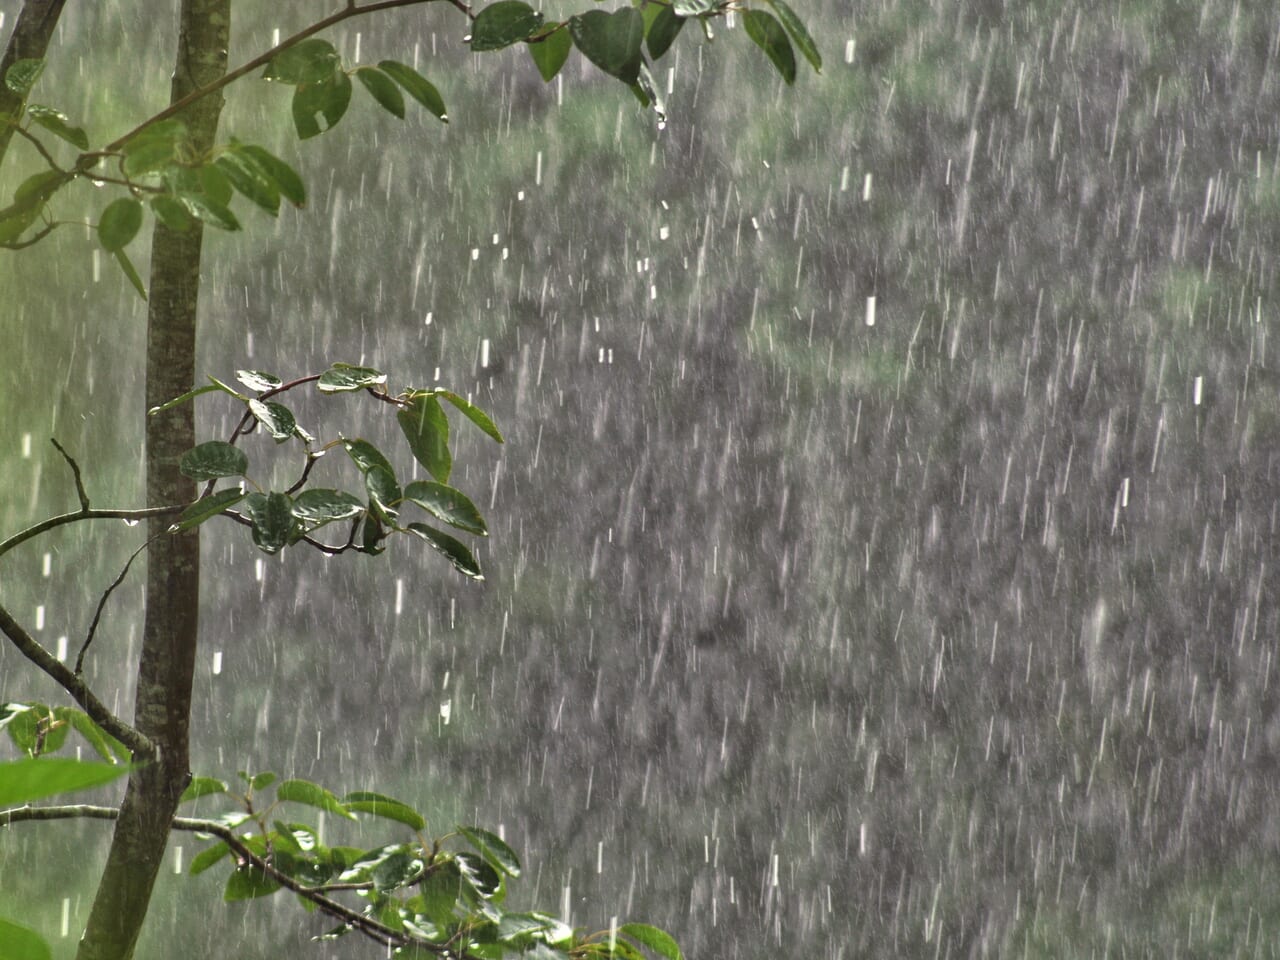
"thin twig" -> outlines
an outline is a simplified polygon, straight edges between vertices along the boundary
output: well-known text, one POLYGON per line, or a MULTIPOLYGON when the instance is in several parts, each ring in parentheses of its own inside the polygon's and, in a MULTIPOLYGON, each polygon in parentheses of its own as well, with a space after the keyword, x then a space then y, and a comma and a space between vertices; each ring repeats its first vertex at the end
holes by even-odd
POLYGON ((100 599, 88 630, 76 660, 74 672, 78 677, 83 675, 83 662, 96 631, 104 608, 112 592, 123 582, 134 560, 159 537, 167 534, 167 531, 162 531, 149 538, 132 553, 120 573, 104 592, 100 599))
POLYGON ((42 646, 18 623, 4 606, 0 604, 0 629, 24 656, 64 688, 97 725, 127 746, 137 759, 149 759, 155 755, 155 747, 151 740, 111 712, 94 694, 81 677, 73 673, 42 646))
POLYGON ((85 520, 104 519, 122 519, 126 521, 138 521, 152 517, 177 514, 181 513, 189 504, 154 507, 138 509, 101 508, 76 511, 46 519, 0 542, 0 556, 22 543, 48 531, 63 525, 85 520))
POLYGON ((90 501, 84 486, 80 469, 77 463, 54 437, 49 440, 66 461, 72 471, 79 501, 83 511, 90 511, 90 501))

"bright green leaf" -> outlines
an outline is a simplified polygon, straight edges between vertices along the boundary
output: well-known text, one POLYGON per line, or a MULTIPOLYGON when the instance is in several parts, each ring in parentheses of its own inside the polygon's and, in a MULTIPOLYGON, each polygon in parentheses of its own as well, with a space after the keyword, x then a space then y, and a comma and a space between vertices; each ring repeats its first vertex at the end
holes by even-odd
POLYGON ((26 58, 14 61, 5 74, 4 80, 6 88, 21 97, 27 96, 42 72, 45 64, 43 59, 26 58))
POLYGON ((678 15, 672 6, 664 6, 650 26, 646 40, 650 55, 655 61, 662 57, 674 41, 685 24, 685 19, 678 15))
POLYGON ((131 753, 127 747, 96 724, 83 710, 67 707, 56 707, 53 712, 58 719, 64 720, 82 736, 102 759, 114 763, 118 761, 130 759, 131 753))
POLYGON ((521 871, 520 861, 514 851, 497 835, 478 827, 464 827, 458 826, 458 830, 484 857, 492 865, 513 878, 518 878, 521 871))
POLYGON ((482 52, 500 49, 530 37, 536 32, 543 22, 543 15, 521 0, 499 0, 481 10, 472 24, 471 45, 472 52, 482 52))
POLYGON ((328 393, 358 390, 386 383, 386 374, 375 369, 342 363, 335 363, 320 376, 317 386, 320 392, 328 393))
POLYGON ((248 468, 248 460, 244 452, 224 441, 214 440, 200 444, 184 455, 180 463, 180 471, 186 476, 197 481, 205 481, 227 477, 244 475, 248 468))
POLYGON ((268 554, 274 555, 289 543, 294 521, 291 510, 291 499, 286 493, 272 492, 268 494, 252 493, 245 498, 245 513, 252 522, 252 537, 255 545, 268 554))
POLYGON ((246 498, 246 493, 237 487, 224 489, 209 496, 200 498, 186 508, 179 517, 175 532, 182 532, 198 526, 210 519, 223 513, 246 498))
POLYGON ((683 955, 676 941, 664 931, 651 925, 640 923, 630 923, 620 926, 618 932, 655 951, 668 960, 683 960, 683 955))
POLYGON ((127 764, 75 760, 71 758, 38 757, 0 763, 0 807, 23 804, 57 794, 67 793, 100 786, 129 773, 132 767, 127 764))
POLYGON ((644 26, 642 14, 634 8, 628 7, 608 13, 597 9, 571 18, 569 24, 574 43, 589 60, 602 70, 628 84, 635 84, 642 59, 642 45, 644 38, 644 26))
POLYGON ((378 67, 397 82, 418 102, 443 122, 448 122, 445 104, 436 87, 420 74, 405 64, 390 60, 379 61, 378 67))
POLYGON ((296 88, 291 105, 291 109, 296 131, 300 139, 308 139, 334 127, 344 115, 349 105, 352 93, 352 85, 349 77, 344 72, 337 72, 323 81, 304 84, 296 88), (317 116, 324 119, 324 127, 320 126, 317 116))
POLYGON ((423 391, 412 395, 407 406, 400 408, 397 413, 397 419, 415 457, 439 483, 447 483, 451 471, 452 457, 448 444, 449 438, 449 423, 436 397, 423 391))
POLYGON ((416 831, 423 831, 426 827, 425 819, 415 810, 402 802, 380 794, 361 791, 348 794, 341 799, 345 807, 354 812, 361 812, 403 823, 416 831))
POLYGON ((814 41, 802 22, 785 0, 766 0, 774 10, 779 20, 791 39, 810 63, 816 72, 821 72, 822 59, 814 41))
POLYGON ((193 876, 201 873, 218 863, 230 852, 230 846, 224 841, 220 841, 201 851, 193 857, 189 866, 189 871, 193 876))
POLYGON ((794 83, 796 76, 796 64, 791 43, 784 28, 774 16, 761 10, 747 10, 743 12, 744 26, 749 37, 765 52, 787 84, 794 83))
POLYGON ((287 441, 292 437, 296 429, 296 419, 288 408, 278 403, 255 398, 248 401, 248 407, 253 415, 269 432, 278 443, 287 441))
POLYGON ((377 68, 368 66, 358 67, 355 73, 357 78, 379 104, 388 112, 401 119, 405 118, 405 101, 400 89, 392 78, 377 68))
POLYGON ((293 500, 292 509, 293 516, 311 526, 317 526, 334 521, 353 518, 361 515, 365 509, 364 503, 354 496, 343 491, 332 489, 313 488, 302 492, 293 500))
POLYGON ((471 552, 458 540, 423 524, 414 522, 407 525, 409 530, 424 540, 448 559, 463 574, 478 581, 485 580, 479 566, 471 552))
POLYGON ((82 150, 89 150, 89 142, 87 134, 83 128, 71 125, 66 115, 55 109, 37 104, 29 104, 25 111, 32 121, 82 150))
POLYGON ((499 443, 504 443, 503 437, 493 421, 484 411, 456 393, 445 390, 440 390, 435 393, 443 397, 453 405, 485 433, 499 443))
POLYGON ((572 48, 572 39, 568 30, 564 28, 558 28, 551 32, 528 43, 528 50, 544 81, 549 82, 559 73, 567 59, 572 48))
POLYGON ((275 773, 269 771, 251 775, 246 771, 242 770, 237 772, 237 776, 246 783, 250 790, 258 790, 267 788, 276 781, 277 777, 275 773))
POLYGON ((209 795, 222 794, 228 792, 228 786, 225 782, 215 778, 200 776, 193 776, 187 786, 179 800, 180 804, 192 801, 201 797, 209 795))
POLYGON ((415 481, 406 486, 403 493, 405 499, 418 505, 438 519, 455 527, 480 536, 487 536, 487 529, 484 519, 471 501, 459 491, 446 485, 427 481, 415 481))
POLYGON ((113 252, 124 247, 135 237, 143 222, 143 208, 140 202, 130 197, 121 197, 111 202, 104 210, 99 220, 98 229, 99 243, 108 251, 113 252))
POLYGON ((300 803, 340 815, 348 819, 357 819, 333 793, 314 783, 299 779, 290 779, 282 782, 277 789, 276 796, 278 800, 300 803))
POLYGON ((317 38, 308 38, 280 52, 269 62, 263 75, 265 79, 296 85, 319 83, 331 77, 341 69, 341 58, 332 44, 325 40, 317 38))
POLYGON ((33 930, 0 918, 0 960, 51 960, 52 954, 49 944, 33 930))

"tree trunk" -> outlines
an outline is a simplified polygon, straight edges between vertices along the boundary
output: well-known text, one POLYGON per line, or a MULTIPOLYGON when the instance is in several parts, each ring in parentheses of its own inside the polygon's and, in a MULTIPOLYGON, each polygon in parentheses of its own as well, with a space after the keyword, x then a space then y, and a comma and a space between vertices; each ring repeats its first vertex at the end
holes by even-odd
MULTIPOLYGON (((18 16, 11 36, 0 64, 0 113, 16 117, 24 105, 25 97, 9 89, 2 81, 8 70, 16 61, 24 59, 43 59, 66 0, 26 0, 18 16)), ((13 135, 14 126, 4 123, 0 128, 0 160, 2 160, 13 135)))
MULTIPOLYGON (((199 538, 196 532, 159 536, 149 548, 144 633, 137 678, 134 725, 157 745, 157 754, 131 776, 115 829, 107 862, 77 956, 79 960, 126 960, 132 955, 167 846, 171 821, 189 774, 189 717, 197 638, 199 594, 199 538)), ((153 233, 147 339, 146 404, 148 409, 190 389, 195 379, 196 320, 202 233, 200 226, 179 234, 157 223, 153 233)), ((183 0, 171 103, 222 76, 226 72, 231 0, 183 0)), ((146 497, 149 504, 177 503, 195 498, 195 487, 178 469, 179 458, 195 444, 193 404, 185 404, 146 420, 146 497)), ((195 150, 206 151, 213 143, 223 98, 218 93, 195 102, 183 112, 195 150)), ((152 518, 149 533, 154 537, 172 522, 171 518, 152 518)))

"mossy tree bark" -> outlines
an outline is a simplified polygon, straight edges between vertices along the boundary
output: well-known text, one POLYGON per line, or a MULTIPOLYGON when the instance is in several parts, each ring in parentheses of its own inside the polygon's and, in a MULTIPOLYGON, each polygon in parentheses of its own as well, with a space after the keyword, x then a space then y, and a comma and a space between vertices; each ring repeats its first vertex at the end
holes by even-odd
MULTIPOLYGON (((132 774, 115 828, 107 862, 78 954, 78 960, 123 960, 133 954, 167 844, 172 819, 189 774, 189 722, 199 609, 199 537, 195 529, 181 535, 158 535, 149 548, 144 633, 137 678, 134 725, 157 745, 156 756, 138 759, 146 764, 132 774)), ((146 364, 146 406, 150 408, 189 390, 195 379, 196 322, 202 240, 200 226, 179 234, 157 223, 152 242, 146 364)), ((171 103, 226 73, 231 0, 182 0, 177 58, 171 91, 171 103)), ((146 503, 176 503, 195 499, 194 484, 178 471, 180 457, 195 444, 193 405, 185 404, 146 420, 146 503)), ((194 101, 181 115, 189 129, 193 147, 200 152, 212 147, 222 105, 220 94, 194 101)), ((172 519, 152 518, 150 535, 162 534, 172 519)))

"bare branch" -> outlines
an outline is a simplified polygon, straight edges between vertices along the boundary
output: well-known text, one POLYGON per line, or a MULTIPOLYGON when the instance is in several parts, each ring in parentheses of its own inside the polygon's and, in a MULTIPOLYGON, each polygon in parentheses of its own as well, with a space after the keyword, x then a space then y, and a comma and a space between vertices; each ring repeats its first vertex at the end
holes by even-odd
POLYGON ((105 605, 111 594, 124 580, 133 562, 157 537, 153 536, 147 540, 132 553, 120 573, 105 591, 100 599, 85 638, 78 654, 74 671, 76 676, 81 676, 83 672, 83 662, 96 631, 105 605))
POLYGON ((82 510, 86 511, 90 510, 90 501, 84 486, 80 469, 76 462, 58 442, 55 438, 50 438, 52 444, 67 462, 73 473, 77 493, 82 510))
POLYGON ((0 629, 23 655, 65 689, 97 725, 127 746, 137 758, 148 759, 154 756, 155 748, 151 740, 112 713, 93 693, 81 677, 73 673, 42 646, 16 621, 4 606, 0 604, 0 629))
POLYGON ((24 542, 48 531, 63 525, 84 520, 105 519, 121 519, 134 522, 157 516, 181 514, 188 504, 169 506, 153 507, 138 509, 124 509, 110 508, 82 510, 46 519, 0 542, 0 556, 24 542))

